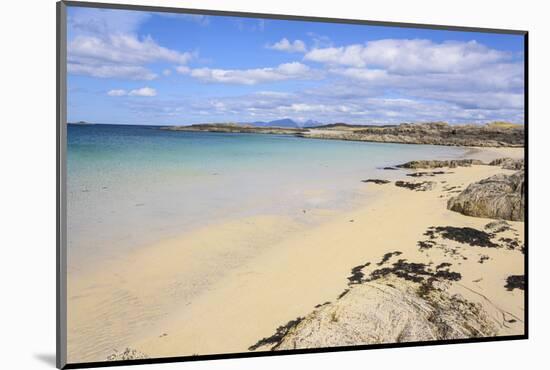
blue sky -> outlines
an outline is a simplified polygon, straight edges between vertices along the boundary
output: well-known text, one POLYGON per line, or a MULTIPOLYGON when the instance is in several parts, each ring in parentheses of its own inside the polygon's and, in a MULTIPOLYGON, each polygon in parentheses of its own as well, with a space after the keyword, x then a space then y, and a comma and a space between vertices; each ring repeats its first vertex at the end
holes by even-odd
POLYGON ((439 121, 454 123, 482 123, 499 120, 524 123, 524 73, 523 36, 511 35, 279 20, 160 13, 68 7, 68 120, 106 123, 167 125, 209 122, 250 122, 289 118, 302 122, 313 120, 324 123, 342 122, 364 124, 439 121))

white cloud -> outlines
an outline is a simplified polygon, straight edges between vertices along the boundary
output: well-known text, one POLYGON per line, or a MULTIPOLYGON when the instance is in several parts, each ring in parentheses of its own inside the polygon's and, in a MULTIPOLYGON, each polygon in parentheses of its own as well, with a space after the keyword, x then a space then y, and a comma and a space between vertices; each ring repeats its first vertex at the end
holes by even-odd
POLYGON ((437 73, 462 71, 507 59, 509 55, 504 52, 489 48, 475 41, 465 42, 449 42, 435 43, 429 40, 415 39, 385 39, 370 42, 339 47, 317 48, 310 51, 304 56, 305 60, 324 63, 332 65, 340 65, 361 68, 365 67, 374 68, 381 68, 391 72, 400 73, 423 73, 428 72, 437 73))
POLYGON ((305 43, 301 40, 295 40, 291 42, 286 38, 284 38, 279 41, 273 44, 268 44, 266 47, 269 49, 288 52, 304 52, 306 51, 306 47, 305 43))
POLYGON ((378 69, 356 68, 346 68, 344 69, 331 69, 330 71, 335 74, 347 77, 354 79, 366 81, 374 81, 386 78, 388 74, 386 70, 378 69))
POLYGON ((123 89, 114 89, 107 92, 107 95, 112 96, 123 96, 127 95, 127 91, 123 89))
POLYGON ((151 14, 146 12, 141 12, 120 10, 77 7, 73 7, 69 10, 67 23, 69 35, 73 37, 84 35, 94 35, 123 34, 134 33, 143 22, 150 18, 151 14))
POLYGON ((125 96, 132 96, 149 97, 153 97, 157 95, 156 89, 148 87, 142 87, 144 88, 135 89, 128 91, 124 89, 114 89, 107 92, 107 95, 116 97, 125 96))
POLYGON ((162 73, 165 76, 169 76, 173 73, 172 72, 171 70, 167 68, 168 69, 164 69, 162 73))
POLYGON ((182 74, 187 74, 202 81, 207 82, 234 84, 254 85, 260 83, 280 81, 294 79, 304 79, 313 78, 314 72, 307 66, 298 62, 285 63, 273 68, 271 67, 266 68, 246 69, 238 70, 240 69, 221 69, 201 68, 193 69, 183 66, 177 67, 176 70, 182 74))
POLYGON ((157 74, 150 70, 146 65, 157 62, 164 62, 182 65, 190 61, 196 55, 187 51, 183 52, 167 48, 160 45, 150 36, 138 37, 137 30, 142 22, 149 18, 148 14, 135 15, 131 12, 106 10, 84 10, 76 9, 70 13, 69 26, 69 41, 67 47, 68 73, 104 78, 116 78, 140 80, 151 80, 157 77, 157 74))
POLYGON ((148 69, 141 66, 127 65, 117 65, 105 64, 101 65, 74 63, 68 63, 67 68, 68 72, 72 74, 85 75, 102 78, 116 78, 136 80, 152 80, 158 76, 148 69))
POLYGON ((187 74, 192 70, 189 67, 185 66, 178 66, 176 67, 175 68, 176 72, 180 73, 181 74, 187 74))
POLYGON ((157 95, 157 94, 156 90, 152 88, 148 87, 144 87, 142 88, 131 90, 128 94, 129 96, 133 96, 152 97, 157 95))
POLYGON ((105 38, 101 38, 92 36, 80 36, 71 41, 68 46, 69 59, 73 59, 86 60, 90 59, 109 63, 142 64, 160 61, 166 61, 181 64, 185 64, 192 58, 192 54, 188 52, 181 53, 158 45, 150 36, 140 39, 134 35, 114 34, 105 38))

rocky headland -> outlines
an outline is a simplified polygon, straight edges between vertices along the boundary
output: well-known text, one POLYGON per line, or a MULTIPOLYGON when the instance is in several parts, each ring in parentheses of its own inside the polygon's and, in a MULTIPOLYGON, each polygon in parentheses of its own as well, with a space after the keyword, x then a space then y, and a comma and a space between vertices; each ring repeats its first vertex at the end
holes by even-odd
POLYGON ((216 124, 197 124, 185 126, 172 126, 162 127, 161 130, 176 131, 199 132, 237 133, 246 133, 269 134, 277 134, 292 135, 307 131, 307 129, 280 127, 262 127, 249 125, 228 123, 220 124, 216 124))
POLYGON ((392 143, 482 147, 522 147, 524 143, 524 126, 505 123, 491 123, 483 125, 452 125, 442 122, 434 123, 405 123, 397 125, 363 125, 333 124, 321 126, 302 128, 274 127, 260 127, 251 125, 227 123, 211 124, 199 124, 184 126, 168 126, 161 129, 173 131, 191 131, 241 133, 286 134, 306 138, 392 143))

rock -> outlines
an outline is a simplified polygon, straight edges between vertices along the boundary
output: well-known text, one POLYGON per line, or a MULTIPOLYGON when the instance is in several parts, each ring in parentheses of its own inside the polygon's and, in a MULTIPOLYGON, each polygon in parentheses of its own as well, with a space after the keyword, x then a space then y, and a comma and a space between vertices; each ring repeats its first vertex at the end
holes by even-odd
POLYGON ((196 131, 238 133, 286 134, 304 138, 326 139, 394 143, 463 146, 496 147, 523 147, 525 130, 523 125, 492 123, 484 125, 451 125, 442 122, 422 123, 405 123, 397 125, 350 125, 343 123, 337 123, 312 127, 297 128, 299 127, 255 126, 246 124, 225 122, 227 123, 207 123, 191 125, 161 127, 160 130, 179 131, 196 131))
POLYGON ((504 169, 515 170, 523 170, 524 168, 524 161, 523 159, 501 158, 500 159, 496 159, 490 162, 489 165, 494 166, 499 166, 504 169))
POLYGON ((472 165, 480 165, 485 164, 481 161, 476 159, 462 159, 458 160, 420 160, 410 161, 396 166, 401 168, 416 169, 426 169, 447 167, 449 168, 464 167, 468 167, 472 165))
POLYGON ((494 233, 501 233, 512 229, 509 223, 503 220, 498 220, 500 221, 494 221, 489 223, 485 225, 485 229, 490 231, 494 233))
POLYGON ((362 180, 363 183, 372 183, 380 185, 382 184, 386 184, 390 182, 389 180, 375 179, 369 179, 365 180, 362 180))
POLYGON ((145 359, 149 358, 147 355, 135 349, 130 348, 126 348, 123 352, 120 352, 116 351, 112 354, 107 357, 107 361, 121 361, 126 360, 145 359))
POLYGON ((400 278, 391 274, 378 279, 351 287, 346 294, 336 301, 320 307, 295 323, 290 328, 285 327, 284 334, 279 336, 278 340, 265 346, 255 345, 249 349, 282 350, 308 348, 323 348, 337 346, 441 340, 494 336, 497 332, 496 325, 479 304, 474 304, 457 295, 451 295, 444 290, 429 288, 422 284, 400 278))
POLYGON ((524 179, 524 171, 518 171, 512 175, 498 174, 469 185, 468 187, 457 196, 449 199, 447 205, 448 209, 454 211, 470 216, 509 220, 514 221, 524 221, 525 198, 524 179))
POLYGON ((395 185, 399 187, 403 187, 409 189, 409 190, 420 191, 426 191, 433 190, 435 187, 437 183, 433 181, 413 182, 400 181, 395 181, 395 185))
POLYGON ((441 122, 431 123, 405 123, 398 125, 386 125, 382 126, 376 125, 348 125, 339 123, 311 128, 304 132, 296 133, 297 136, 309 138, 347 140, 392 143, 421 144, 465 146, 496 147, 523 147, 525 130, 523 125, 503 124, 471 125, 451 125, 441 122))

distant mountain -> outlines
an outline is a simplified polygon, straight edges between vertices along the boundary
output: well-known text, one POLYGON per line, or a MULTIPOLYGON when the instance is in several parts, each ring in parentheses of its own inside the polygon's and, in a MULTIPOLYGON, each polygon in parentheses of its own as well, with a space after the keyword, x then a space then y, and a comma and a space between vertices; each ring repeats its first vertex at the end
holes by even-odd
POLYGON ((310 119, 309 119, 301 126, 306 127, 310 127, 321 126, 322 124, 321 122, 310 119))
POLYGON ((259 127, 291 127, 293 128, 300 127, 297 122, 289 118, 284 118, 286 119, 280 119, 267 122, 260 121, 251 123, 253 125, 259 127))

